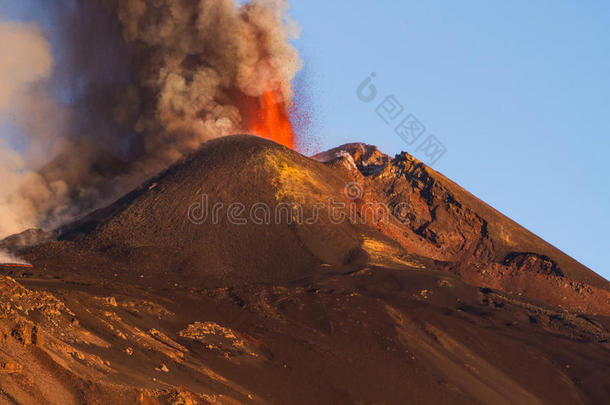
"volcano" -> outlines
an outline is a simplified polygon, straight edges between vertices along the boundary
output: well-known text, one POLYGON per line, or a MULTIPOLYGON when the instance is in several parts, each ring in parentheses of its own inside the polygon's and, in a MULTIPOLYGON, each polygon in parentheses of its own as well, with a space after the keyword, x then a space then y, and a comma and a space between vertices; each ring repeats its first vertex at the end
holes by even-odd
POLYGON ((391 158, 369 144, 347 144, 309 158, 277 143, 254 136, 236 135, 216 139, 113 203, 53 232, 29 243, 18 243, 15 236, 0 244, 33 265, 29 268, 0 267, 0 403, 204 404, 209 403, 345 403, 542 404, 609 403, 610 338, 610 284, 606 280, 514 222, 405 152, 391 158))

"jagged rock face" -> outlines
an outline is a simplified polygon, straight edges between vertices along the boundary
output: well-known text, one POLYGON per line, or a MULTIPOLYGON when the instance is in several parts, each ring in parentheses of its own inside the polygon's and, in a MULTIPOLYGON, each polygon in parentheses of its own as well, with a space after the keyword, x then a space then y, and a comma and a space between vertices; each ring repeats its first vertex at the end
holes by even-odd
POLYGON ((216 140, 113 204, 57 231, 58 237, 30 247, 23 243, 17 249, 34 267, 23 269, 0 265, 0 403, 204 404, 209 403, 435 403, 457 404, 488 403, 561 404, 610 402, 610 390, 605 383, 610 367, 608 282, 514 223, 406 153, 391 158, 368 144, 349 144, 309 159, 278 145, 256 138, 240 136, 216 140), (205 193, 212 202, 299 206, 303 212, 291 211, 290 219, 267 224, 191 221, 189 210, 205 193), (327 212, 310 222, 298 219, 311 217, 317 203, 347 203, 336 214, 347 215, 340 223, 327 212), (389 218, 370 208, 375 203, 389 207, 389 218))
POLYGON ((406 224, 412 232, 432 244, 438 260, 457 261, 466 254, 472 255, 476 247, 487 235, 487 222, 471 209, 465 206, 447 189, 434 180, 422 163, 403 153, 395 158, 389 168, 395 176, 387 186, 387 192, 393 194, 389 204, 394 205, 407 201, 414 209, 408 214, 406 224))
POLYGON ((407 251, 442 262, 444 268, 460 276, 466 281, 474 285, 490 286, 509 292, 522 293, 527 292, 533 298, 551 305, 610 315, 610 295, 608 291, 608 282, 496 211, 410 155, 403 152, 392 159, 382 154, 374 146, 359 144, 348 144, 315 157, 325 160, 332 156, 350 155, 355 163, 351 174, 366 187, 365 200, 383 202, 392 208, 393 217, 390 223, 378 225, 382 232, 399 243, 407 251), (556 293, 556 285, 565 285, 564 278, 571 280, 560 295, 556 293))
POLYGON ((518 273, 523 272, 531 272, 539 274, 550 275, 561 277, 565 276, 556 263, 547 257, 532 253, 519 253, 515 252, 507 256, 504 260, 502 264, 510 268, 512 272, 518 273))
POLYGON ((361 143, 354 143, 345 145, 314 155, 312 158, 321 162, 332 162, 338 160, 349 159, 353 164, 357 168, 362 172, 368 174, 372 174, 386 166, 390 160, 388 156, 379 151, 377 147, 361 143))
POLYGON ((348 144, 313 157, 334 164, 332 157, 344 159, 344 156, 350 156, 358 173, 351 172, 365 187, 368 193, 365 198, 370 201, 379 201, 388 204, 395 219, 384 231, 393 238, 400 240, 407 249, 436 260, 449 261, 458 261, 468 253, 472 254, 486 234, 487 223, 471 209, 462 205, 452 192, 435 180, 430 170, 425 165, 406 153, 400 154, 393 159, 383 154, 373 146, 361 144, 348 144))

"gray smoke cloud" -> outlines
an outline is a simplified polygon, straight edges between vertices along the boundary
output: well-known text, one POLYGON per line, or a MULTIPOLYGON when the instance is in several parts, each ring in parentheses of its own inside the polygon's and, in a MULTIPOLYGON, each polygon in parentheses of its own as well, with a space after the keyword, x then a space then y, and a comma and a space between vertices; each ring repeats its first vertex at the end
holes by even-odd
MULTIPOLYGON (((50 128, 60 111, 56 104, 44 89, 44 82, 51 77, 53 65, 50 46, 40 30, 34 25, 8 22, 0 25, 0 117, 23 129, 25 133, 37 138, 28 154, 24 156, 13 150, 0 138, 0 178, 2 182, 0 189, 0 236, 4 235, 36 225, 37 208, 35 201, 28 199, 24 193, 30 192, 24 186, 33 191, 45 183, 41 176, 29 168, 27 162, 35 160, 37 145, 42 146, 49 138, 50 128), (44 123, 45 119, 50 120, 48 125, 44 123), (43 130, 46 125, 48 131, 43 130)), ((46 188, 49 193, 54 184, 45 184, 40 191, 46 188)), ((48 194, 40 197, 51 199, 52 195, 48 194)))
POLYGON ((82 0, 46 5, 53 22, 53 54, 49 43, 51 34, 32 25, 9 22, 0 26, 0 118, 8 116, 27 138, 25 152, 16 153, 5 144, 0 144, 0 174, 7 184, 0 192, 0 238, 33 227, 52 228, 113 200, 145 179, 188 154, 209 139, 246 130, 252 103, 266 91, 271 90, 288 106, 293 98, 291 83, 301 66, 300 57, 290 42, 299 32, 287 16, 288 2, 283 0, 254 0, 239 6, 230 0, 82 0))

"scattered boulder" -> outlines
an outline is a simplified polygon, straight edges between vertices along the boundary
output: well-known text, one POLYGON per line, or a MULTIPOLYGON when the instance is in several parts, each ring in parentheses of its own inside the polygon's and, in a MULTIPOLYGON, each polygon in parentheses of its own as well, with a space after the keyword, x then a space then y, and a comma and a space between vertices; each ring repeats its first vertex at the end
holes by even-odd
POLYGON ((23 366, 17 363, 7 362, 5 363, 0 363, 0 374, 4 373, 9 374, 19 373, 23 371, 23 366))

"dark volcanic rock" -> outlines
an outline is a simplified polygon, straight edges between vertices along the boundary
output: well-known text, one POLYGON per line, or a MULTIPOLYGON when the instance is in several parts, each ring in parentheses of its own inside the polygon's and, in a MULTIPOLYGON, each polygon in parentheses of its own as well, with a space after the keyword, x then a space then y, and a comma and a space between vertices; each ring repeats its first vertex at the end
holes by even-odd
POLYGON ((527 271, 547 275, 553 275, 561 277, 565 276, 556 263, 547 257, 533 253, 516 253, 516 252, 508 255, 504 260, 502 264, 517 272, 527 271))

